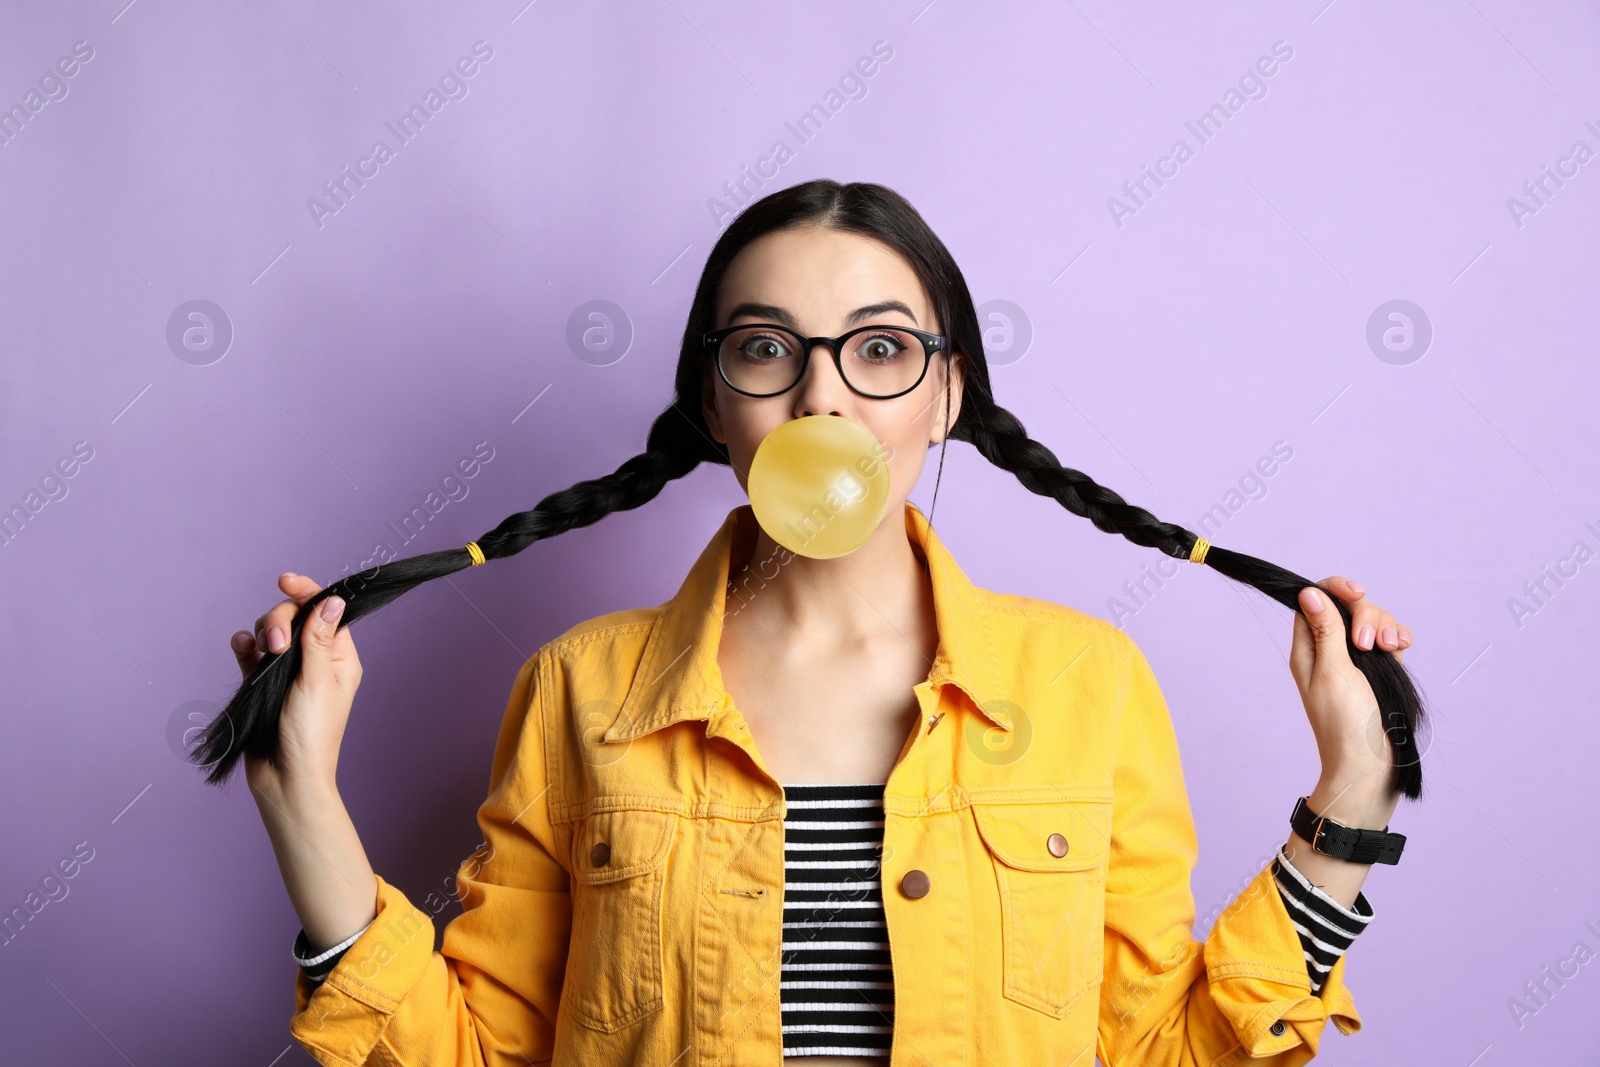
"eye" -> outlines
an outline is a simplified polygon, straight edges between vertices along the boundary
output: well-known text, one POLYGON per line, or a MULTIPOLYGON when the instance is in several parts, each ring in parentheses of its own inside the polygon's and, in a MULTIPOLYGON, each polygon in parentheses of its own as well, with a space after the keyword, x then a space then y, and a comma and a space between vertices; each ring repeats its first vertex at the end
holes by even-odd
POLYGON ((907 340, 899 334, 892 332, 882 332, 864 335, 856 341, 855 356, 869 363, 884 363, 893 361, 910 347, 907 340))
POLYGON ((791 353, 785 339, 771 334, 746 335, 739 340, 738 349, 743 356, 754 362, 773 362, 788 357, 791 353))

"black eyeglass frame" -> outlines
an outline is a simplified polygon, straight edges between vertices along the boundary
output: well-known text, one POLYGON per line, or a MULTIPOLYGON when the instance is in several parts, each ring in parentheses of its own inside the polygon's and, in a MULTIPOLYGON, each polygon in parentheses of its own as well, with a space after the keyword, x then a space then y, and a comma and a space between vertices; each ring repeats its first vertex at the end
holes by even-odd
POLYGON ((838 337, 808 337, 792 328, 770 323, 742 323, 705 333, 702 342, 716 366, 719 375, 727 386, 740 394, 756 398, 766 398, 785 394, 803 379, 814 347, 821 345, 829 347, 842 381, 854 392, 869 399, 893 399, 915 390, 925 378, 934 353, 947 350, 949 340, 947 336, 898 325, 882 323, 859 327, 838 337), (884 395, 866 393, 850 382, 842 367, 841 345, 853 336, 874 330, 892 330, 913 335, 921 341, 924 349, 924 367, 915 382, 900 392, 884 395), (729 379, 721 363, 719 346, 726 337, 738 331, 749 329, 775 330, 797 339, 801 346, 801 364, 793 382, 783 389, 770 393, 752 393, 735 386, 729 379))

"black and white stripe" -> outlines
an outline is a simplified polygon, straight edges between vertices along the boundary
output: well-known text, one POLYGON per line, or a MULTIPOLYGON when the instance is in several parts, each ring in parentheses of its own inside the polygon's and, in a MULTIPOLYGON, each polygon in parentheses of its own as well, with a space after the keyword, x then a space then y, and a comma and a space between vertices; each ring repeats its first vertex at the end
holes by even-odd
POLYGON ((1314 994, 1319 993, 1331 969, 1371 920, 1373 911, 1366 897, 1359 890, 1352 910, 1342 907, 1324 892, 1311 884, 1290 862, 1281 847, 1272 862, 1272 871, 1290 918, 1298 932, 1314 994))
POLYGON ((785 871, 780 988, 784 1056, 854 1055, 888 1057, 891 1046, 894 1008, 892 973, 880 873, 884 820, 884 785, 785 785, 785 871))

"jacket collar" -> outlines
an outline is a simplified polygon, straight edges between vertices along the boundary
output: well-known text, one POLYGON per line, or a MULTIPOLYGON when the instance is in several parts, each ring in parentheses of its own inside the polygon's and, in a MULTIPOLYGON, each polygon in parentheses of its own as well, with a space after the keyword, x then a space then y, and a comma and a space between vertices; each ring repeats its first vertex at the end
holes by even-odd
MULTIPOLYGON (((717 659, 726 605, 729 567, 734 545, 754 536, 757 524, 749 503, 732 508, 672 599, 663 604, 650 633, 638 669, 618 717, 604 735, 606 742, 628 740, 687 719, 709 720, 728 700, 717 659)), ((1011 719, 999 710, 985 710, 985 703, 1000 697, 995 653, 983 593, 968 580, 920 510, 908 500, 904 508, 905 530, 928 564, 935 608, 939 644, 927 680, 936 688, 949 681, 959 687, 988 719, 1004 730, 1012 729, 1011 719)))

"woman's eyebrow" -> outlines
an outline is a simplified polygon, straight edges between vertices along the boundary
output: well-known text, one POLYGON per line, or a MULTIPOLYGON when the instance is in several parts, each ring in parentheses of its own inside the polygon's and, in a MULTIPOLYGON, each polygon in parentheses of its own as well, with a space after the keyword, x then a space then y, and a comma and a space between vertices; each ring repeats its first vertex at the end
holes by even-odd
MULTIPOLYGON (((743 317, 753 317, 782 324, 797 329, 797 319, 789 310, 778 306, 746 302, 737 306, 730 312, 729 321, 743 317)), ((919 322, 908 305, 899 300, 888 300, 860 307, 846 316, 844 322, 846 328, 859 324, 875 316, 890 312, 899 312, 915 323, 919 322)))

